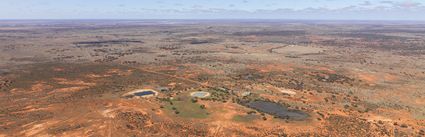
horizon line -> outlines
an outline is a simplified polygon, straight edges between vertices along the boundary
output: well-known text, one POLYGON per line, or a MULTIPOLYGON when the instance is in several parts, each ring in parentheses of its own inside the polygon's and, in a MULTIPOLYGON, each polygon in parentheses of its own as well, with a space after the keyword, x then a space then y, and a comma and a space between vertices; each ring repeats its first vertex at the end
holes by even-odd
POLYGON ((195 20, 204 21, 224 20, 229 21, 236 21, 240 20, 253 21, 257 20, 262 21, 386 21, 397 22, 399 21, 404 22, 402 21, 409 22, 425 22, 425 19, 421 20, 421 19, 417 20, 397 19, 345 19, 275 19, 269 18, 271 19, 263 18, 259 19, 249 18, 198 18, 200 19, 192 18, 171 18, 167 19, 167 18, 162 19, 148 18, 141 18, 137 19, 125 18, 55 18, 34 19, 26 18, 28 19, 23 19, 15 18, 17 19, 10 18, 8 19, 0 19, 0 21, 54 21, 56 20, 61 21, 65 21, 70 20, 68 21, 77 20, 86 20, 88 21, 93 20, 91 21, 98 20, 110 20, 121 21, 119 20, 126 21, 133 21, 154 20, 186 20, 197 21, 195 20))

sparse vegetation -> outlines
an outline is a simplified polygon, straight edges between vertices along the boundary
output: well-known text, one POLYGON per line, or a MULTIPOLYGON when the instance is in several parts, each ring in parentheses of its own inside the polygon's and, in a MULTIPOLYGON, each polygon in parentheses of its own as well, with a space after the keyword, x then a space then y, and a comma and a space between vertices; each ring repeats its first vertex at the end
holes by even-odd
POLYGON ((424 25, 414 23, 405 25, 387 24, 313 23, 299 22, 295 23, 279 22, 278 25, 271 23, 218 23, 204 22, 200 23, 148 25, 130 21, 126 22, 112 21, 86 23, 77 21, 69 24, 56 24, 40 21, 44 25, 26 24, 13 26, 0 24, 0 136, 62 136, 67 135, 108 136, 110 131, 111 136, 277 136, 281 135, 294 136, 405 136, 424 135, 425 120, 424 101, 425 70, 424 53, 425 33, 424 25), (124 93, 143 88, 154 89, 159 91, 157 96, 150 98, 127 97, 124 93), (195 97, 190 93, 201 91, 207 96, 195 97), (301 131, 291 129, 315 129, 301 131))

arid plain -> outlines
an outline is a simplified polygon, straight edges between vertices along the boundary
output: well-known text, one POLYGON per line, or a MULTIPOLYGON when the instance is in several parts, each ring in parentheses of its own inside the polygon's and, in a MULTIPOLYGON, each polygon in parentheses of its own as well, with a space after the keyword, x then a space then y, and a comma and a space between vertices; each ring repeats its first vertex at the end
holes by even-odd
POLYGON ((206 21, 174 20, 116 21, 112 20, 46 21, 4 21, 0 23, 0 136, 356 136, 425 136, 425 23, 415 22, 402 23, 398 22, 298 21, 237 21, 215 20, 206 21))

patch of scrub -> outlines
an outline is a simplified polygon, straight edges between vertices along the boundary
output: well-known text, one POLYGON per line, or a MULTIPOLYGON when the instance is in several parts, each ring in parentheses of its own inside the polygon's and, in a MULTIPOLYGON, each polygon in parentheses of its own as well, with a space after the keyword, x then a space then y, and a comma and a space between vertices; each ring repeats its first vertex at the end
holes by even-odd
POLYGON ((282 118, 284 119, 299 120, 303 120, 309 117, 310 116, 306 113, 302 111, 298 110, 289 110, 287 107, 283 106, 280 104, 272 102, 264 101, 258 100, 260 101, 254 101, 246 103, 245 105, 249 107, 257 110, 261 112, 267 113, 276 117, 282 118))
POLYGON ((150 89, 138 89, 140 90, 135 90, 127 93, 123 95, 124 97, 129 98, 133 98, 146 97, 150 97, 157 96, 158 94, 158 92, 154 90, 150 89))
POLYGON ((211 94, 209 92, 201 91, 196 91, 198 92, 193 92, 190 94, 192 97, 203 98, 209 97, 211 94))

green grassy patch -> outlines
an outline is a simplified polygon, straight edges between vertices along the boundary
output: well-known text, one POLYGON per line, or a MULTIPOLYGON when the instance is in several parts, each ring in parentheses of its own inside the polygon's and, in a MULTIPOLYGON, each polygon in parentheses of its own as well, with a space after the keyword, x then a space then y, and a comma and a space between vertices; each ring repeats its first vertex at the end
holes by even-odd
POLYGON ((190 101, 183 100, 185 101, 172 101, 172 106, 171 104, 167 104, 165 107, 165 108, 169 113, 180 117, 187 118, 207 118, 208 116, 208 112, 206 109, 202 109, 201 106, 201 104, 195 103, 193 103, 190 101))
POLYGON ((412 114, 415 119, 418 120, 425 120, 425 110, 421 109, 417 109, 417 110, 412 113, 414 114, 412 114))
POLYGON ((247 115, 235 115, 232 119, 237 122, 251 122, 256 119, 258 119, 258 116, 256 115, 249 114, 247 115))

